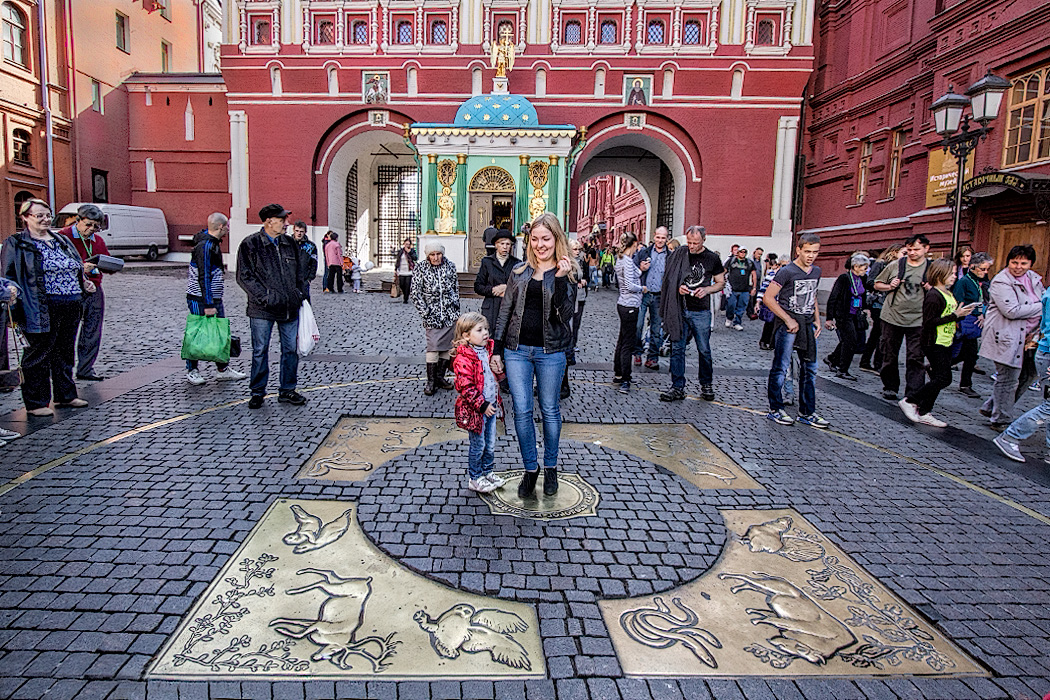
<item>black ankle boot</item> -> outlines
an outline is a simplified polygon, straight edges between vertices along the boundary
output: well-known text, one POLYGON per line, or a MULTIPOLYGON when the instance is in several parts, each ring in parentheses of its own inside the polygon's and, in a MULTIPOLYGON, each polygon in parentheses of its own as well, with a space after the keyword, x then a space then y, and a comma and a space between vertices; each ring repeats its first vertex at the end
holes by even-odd
POLYGON ((544 480, 543 491, 546 496, 551 496, 556 494, 558 490, 557 469, 555 468, 544 468, 544 480))
POLYGON ((560 392, 560 399, 564 399, 569 398, 571 392, 570 387, 567 370, 563 376, 563 379, 560 392))
POLYGON ((436 390, 435 387, 435 378, 437 374, 437 363, 427 363, 426 366, 427 377, 424 389, 424 393, 426 396, 430 396, 434 394, 436 390))
POLYGON ((443 359, 438 359, 434 383, 435 387, 440 389, 451 390, 455 386, 446 379, 445 374, 450 365, 449 360, 443 359))
POLYGON ((523 499, 526 498, 531 498, 535 496, 535 488, 538 478, 539 472, 538 469, 534 471, 525 471, 519 484, 518 491, 518 497, 523 499))

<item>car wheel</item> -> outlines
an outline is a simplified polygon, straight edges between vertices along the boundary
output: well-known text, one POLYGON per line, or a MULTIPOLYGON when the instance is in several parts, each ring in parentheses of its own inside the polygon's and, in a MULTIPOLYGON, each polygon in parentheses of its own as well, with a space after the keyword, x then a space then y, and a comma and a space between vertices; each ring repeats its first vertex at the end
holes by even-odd
POLYGON ((146 257, 150 262, 156 261, 159 257, 159 251, 157 245, 151 245, 148 250, 146 257))

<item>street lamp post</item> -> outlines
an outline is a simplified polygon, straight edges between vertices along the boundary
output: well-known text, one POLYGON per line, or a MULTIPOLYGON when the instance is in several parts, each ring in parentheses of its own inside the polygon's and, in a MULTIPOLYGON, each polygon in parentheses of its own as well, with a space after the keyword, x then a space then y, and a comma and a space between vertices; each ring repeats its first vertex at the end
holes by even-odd
POLYGON ((953 260, 958 248, 962 202, 962 191, 966 159, 975 149, 979 141, 984 140, 991 129, 988 125, 997 116, 1003 95, 1011 86, 1011 82, 989 73, 969 87, 965 96, 954 93, 953 86, 949 84, 949 91, 931 105, 936 133, 942 137, 941 145, 945 152, 950 152, 957 160, 958 167, 954 203, 951 254, 953 260), (981 125, 975 129, 970 126, 971 118, 981 125), (962 115, 968 105, 972 114, 962 115))

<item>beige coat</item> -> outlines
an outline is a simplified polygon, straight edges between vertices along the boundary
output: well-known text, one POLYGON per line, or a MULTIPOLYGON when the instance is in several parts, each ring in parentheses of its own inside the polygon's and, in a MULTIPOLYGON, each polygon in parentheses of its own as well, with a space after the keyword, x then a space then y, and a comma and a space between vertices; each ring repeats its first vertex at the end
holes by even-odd
POLYGON ((1018 368, 1022 366, 1024 342, 1029 319, 1041 317, 1042 309, 1040 298, 1044 290, 1040 275, 1032 271, 1026 272, 1032 283, 1037 298, 1034 302, 1030 301, 1024 285, 1005 268, 992 279, 989 292, 989 303, 983 327, 980 351, 980 356, 1008 366, 1018 368))

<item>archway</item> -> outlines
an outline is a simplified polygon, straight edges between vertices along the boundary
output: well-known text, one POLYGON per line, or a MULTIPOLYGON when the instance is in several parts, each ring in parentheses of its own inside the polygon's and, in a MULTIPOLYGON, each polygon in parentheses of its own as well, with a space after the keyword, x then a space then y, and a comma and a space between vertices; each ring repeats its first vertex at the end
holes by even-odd
MULTIPOLYGON (((604 244, 617 243, 621 234, 628 231, 634 233, 644 242, 648 242, 648 236, 656 225, 666 225, 663 220, 657 218, 652 193, 636 178, 637 172, 630 174, 613 170, 595 173, 579 185, 578 217, 569 226, 577 232, 578 237, 586 237, 604 244)), ((667 169, 661 165, 661 171, 667 169)))
POLYGON ((516 186, 513 177, 504 169, 495 165, 482 168, 474 176, 469 184, 468 237, 468 271, 474 272, 479 268, 481 260, 486 253, 482 232, 491 225, 498 229, 514 230, 514 205, 516 194, 516 186))

